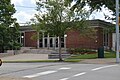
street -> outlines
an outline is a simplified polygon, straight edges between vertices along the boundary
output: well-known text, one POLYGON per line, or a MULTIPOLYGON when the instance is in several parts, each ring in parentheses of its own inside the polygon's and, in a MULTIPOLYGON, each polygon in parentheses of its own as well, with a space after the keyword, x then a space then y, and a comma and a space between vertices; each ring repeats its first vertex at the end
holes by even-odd
POLYGON ((0 68, 0 76, 9 76, 16 77, 29 78, 33 80, 49 80, 47 79, 52 80, 119 80, 120 72, 120 65, 118 64, 88 64, 72 63, 60 63, 54 62, 56 63, 4 63, 0 68))

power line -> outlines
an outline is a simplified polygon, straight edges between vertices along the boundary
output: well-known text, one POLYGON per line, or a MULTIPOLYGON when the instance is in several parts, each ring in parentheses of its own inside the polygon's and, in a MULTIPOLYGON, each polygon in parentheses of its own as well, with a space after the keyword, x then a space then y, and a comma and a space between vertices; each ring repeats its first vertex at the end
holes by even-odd
POLYGON ((15 7, 27 8, 37 8, 35 7, 25 6, 21 6, 17 5, 15 7))

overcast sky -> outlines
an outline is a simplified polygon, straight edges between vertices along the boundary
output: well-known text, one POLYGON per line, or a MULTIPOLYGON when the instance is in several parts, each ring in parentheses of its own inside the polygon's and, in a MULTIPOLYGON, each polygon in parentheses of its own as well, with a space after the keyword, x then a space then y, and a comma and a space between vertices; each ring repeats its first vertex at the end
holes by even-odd
POLYGON ((15 18, 17 18, 17 22, 21 23, 25 23, 29 21, 30 19, 34 17, 34 15, 36 12, 35 8, 36 9, 35 1, 37 0, 11 0, 11 3, 15 5, 16 13, 14 15, 15 18))
MULTIPOLYGON (((31 18, 33 18, 35 13, 36 13, 38 12, 34 9, 36 9, 36 5, 35 2, 39 0, 11 0, 12 4, 16 5, 15 6, 16 11, 17 10, 15 14, 14 15, 15 18, 17 18, 17 22, 20 23, 25 23, 29 21, 30 21, 31 18)), ((105 20, 103 13, 104 12, 107 14, 111 14, 106 10, 104 8, 103 12, 96 13, 96 12, 91 15, 90 19, 98 19, 105 20)))

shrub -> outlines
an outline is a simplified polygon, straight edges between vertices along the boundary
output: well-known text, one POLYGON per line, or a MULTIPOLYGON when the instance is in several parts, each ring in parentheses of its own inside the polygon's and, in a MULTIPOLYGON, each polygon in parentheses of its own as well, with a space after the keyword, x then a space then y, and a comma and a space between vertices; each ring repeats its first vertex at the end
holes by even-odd
POLYGON ((68 53, 73 54, 92 54, 96 53, 96 51, 91 49, 87 49, 77 48, 70 48, 66 51, 68 51, 68 53))

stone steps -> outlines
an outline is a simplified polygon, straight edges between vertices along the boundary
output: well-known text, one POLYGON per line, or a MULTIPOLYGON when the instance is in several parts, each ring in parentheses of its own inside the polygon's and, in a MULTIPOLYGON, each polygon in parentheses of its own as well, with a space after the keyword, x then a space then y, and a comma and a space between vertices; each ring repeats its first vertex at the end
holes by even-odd
MULTIPOLYGON (((48 59, 59 59, 59 53, 51 53, 49 54, 48 55, 48 59)), ((62 58, 66 58, 70 56, 70 54, 68 53, 62 53, 61 56, 62 54, 62 58)))

